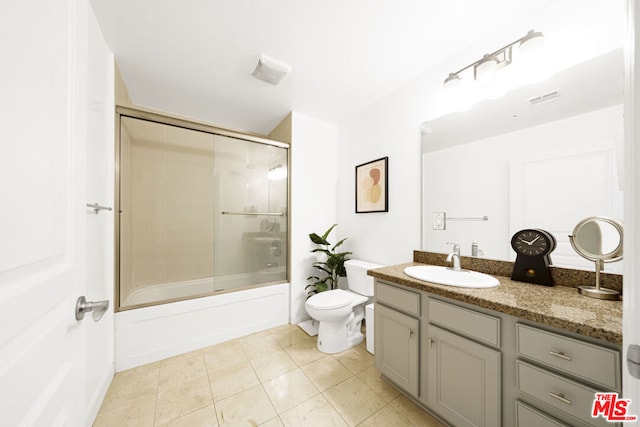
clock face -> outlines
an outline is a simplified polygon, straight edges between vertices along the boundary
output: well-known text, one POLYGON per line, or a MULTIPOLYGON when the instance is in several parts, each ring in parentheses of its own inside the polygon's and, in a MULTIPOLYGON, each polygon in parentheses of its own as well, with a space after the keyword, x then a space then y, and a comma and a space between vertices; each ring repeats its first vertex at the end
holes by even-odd
POLYGON ((534 229, 528 229, 519 231, 512 236, 511 244, 516 253, 527 256, 543 256, 551 252, 555 247, 555 239, 548 233, 542 230, 534 229))

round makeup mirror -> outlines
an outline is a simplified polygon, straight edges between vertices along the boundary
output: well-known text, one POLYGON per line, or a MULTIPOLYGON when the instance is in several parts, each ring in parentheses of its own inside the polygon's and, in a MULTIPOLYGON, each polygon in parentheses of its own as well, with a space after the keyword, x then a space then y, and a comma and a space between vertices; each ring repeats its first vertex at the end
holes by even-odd
POLYGON ((583 257, 594 262, 596 270, 596 281, 595 286, 579 286, 578 291, 583 295, 595 298, 613 300, 619 299, 619 292, 609 289, 600 287, 600 272, 603 270, 605 262, 615 262, 621 260, 623 256, 623 226, 621 222, 609 217, 594 216, 586 218, 578 223, 569 237, 569 241, 576 252, 583 257))

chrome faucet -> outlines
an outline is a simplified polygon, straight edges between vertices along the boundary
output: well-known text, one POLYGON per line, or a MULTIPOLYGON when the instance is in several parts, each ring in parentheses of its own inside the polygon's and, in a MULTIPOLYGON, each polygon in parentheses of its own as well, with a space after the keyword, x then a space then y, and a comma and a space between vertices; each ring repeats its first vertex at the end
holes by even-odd
POLYGON ((457 271, 461 270, 460 259, 460 245, 456 243, 446 243, 453 245, 453 252, 448 255, 446 259, 446 262, 453 262, 453 267, 452 265, 453 270, 457 271))

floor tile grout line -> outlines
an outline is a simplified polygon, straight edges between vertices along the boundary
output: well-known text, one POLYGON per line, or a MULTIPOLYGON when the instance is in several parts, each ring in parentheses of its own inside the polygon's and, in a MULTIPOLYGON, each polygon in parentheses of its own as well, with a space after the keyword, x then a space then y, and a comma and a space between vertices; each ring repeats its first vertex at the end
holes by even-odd
POLYGON ((288 412, 292 410, 301 405, 305 404, 313 399, 315 399, 319 396, 323 397, 322 398, 332 409, 344 422, 347 425, 349 425, 348 421, 345 418, 324 394, 324 392, 321 392, 317 394, 304 401, 284 412, 283 414, 288 412))
POLYGON ((327 391, 325 389, 325 392, 322 392, 322 396, 333 409, 338 416, 344 421, 346 425, 350 426, 350 424, 348 421, 338 409, 331 401, 331 400, 327 398, 324 393, 327 391))
MULTIPOLYGON (((254 374, 258 381, 258 385, 261 387, 269 402, 269 403, 278 417, 280 415, 275 407, 275 406, 265 388, 262 380, 258 374, 246 351, 239 338, 229 341, 232 342, 236 341, 240 347, 248 362, 254 374)), ((224 400, 236 395, 249 389, 256 386, 255 385, 244 389, 230 396, 228 396, 220 400, 224 400)), ((219 419, 218 421, 218 425, 222 425, 219 419)), ((213 402, 215 406, 215 401, 212 396, 213 402)), ((217 409, 216 411, 216 418, 217 416, 217 409)))
MULTIPOLYGON (((231 395, 225 397, 219 400, 220 402, 224 400, 232 397, 249 389, 258 385, 262 385, 261 380, 256 371, 255 368, 248 357, 244 348, 239 341, 241 339, 237 338, 226 342, 227 343, 237 343, 240 347, 241 350, 245 356, 247 362, 253 373, 258 382, 258 384, 244 388, 231 395)), ((212 396, 212 400, 215 406, 216 401, 213 397, 213 393, 211 390, 211 380, 209 380, 209 386, 212 396)), ((207 370, 209 376, 209 370, 205 360, 205 367, 207 370)), ((229 368, 240 365, 239 363, 231 366, 229 368)), ((217 408, 216 410, 216 417, 218 417, 217 408)), ((219 425, 221 425, 220 422, 219 420, 219 425)))
MULTIPOLYGON (((290 374, 288 373, 292 372, 296 370, 286 372, 268 380, 263 381, 258 374, 254 366, 248 356, 244 347, 240 344, 242 349, 245 354, 254 373, 260 385, 270 404, 276 415, 276 416, 267 421, 267 422, 272 420, 276 418, 283 424, 280 414, 275 406, 275 405, 265 387, 265 382, 268 382, 283 375, 290 374)), ((270 335, 274 340, 280 349, 279 351, 283 351, 292 361, 296 365, 297 369, 300 369, 296 361, 286 352, 286 348, 281 345, 273 335, 272 330, 268 330, 270 335)))
POLYGON ((158 403, 160 387, 160 375, 162 366, 163 365, 159 364, 158 369, 156 383, 156 388, 154 406, 154 416, 153 423, 154 427, 158 425, 157 423, 158 409, 158 403))
POLYGON ((213 393, 211 389, 211 379, 209 370, 207 366, 206 360, 204 356, 204 353, 201 354, 203 361, 204 365, 207 375, 208 387, 215 416, 217 425, 220 426, 220 420, 218 419, 218 415, 217 408, 215 404, 215 401, 213 397, 213 393))

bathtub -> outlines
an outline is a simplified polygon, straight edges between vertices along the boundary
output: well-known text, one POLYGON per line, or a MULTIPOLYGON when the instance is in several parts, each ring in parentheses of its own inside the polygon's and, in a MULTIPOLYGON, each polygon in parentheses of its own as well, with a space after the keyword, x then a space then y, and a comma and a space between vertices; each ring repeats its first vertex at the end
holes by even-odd
POLYGON ((178 299, 192 298, 194 296, 210 294, 214 292, 227 291, 247 287, 247 284, 262 283, 281 281, 283 277, 286 277, 286 271, 282 270, 281 275, 270 277, 263 277, 262 272, 237 274, 218 277, 210 277, 177 282, 149 285, 133 290, 124 300, 122 306, 124 308, 137 305, 157 302, 162 301, 174 301, 178 299))
MULTIPOLYGON (((198 298, 127 310, 115 313, 115 363, 117 372, 243 336, 288 323, 290 286, 288 283, 278 283, 198 298)), ((127 297, 127 301, 142 301, 146 298, 153 297, 163 300, 174 298, 179 289, 178 284, 162 284, 136 291, 127 297)), ((208 287, 204 292, 211 292, 211 281, 206 279, 179 283, 183 286, 189 286, 196 290, 208 287)), ((185 295, 182 291, 178 295, 185 295)))

